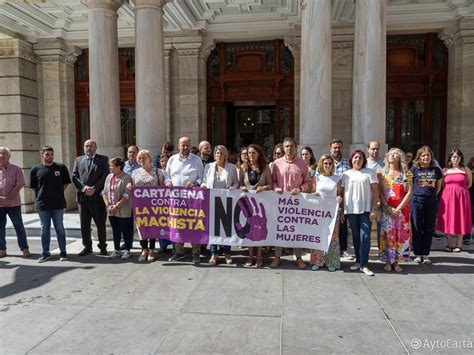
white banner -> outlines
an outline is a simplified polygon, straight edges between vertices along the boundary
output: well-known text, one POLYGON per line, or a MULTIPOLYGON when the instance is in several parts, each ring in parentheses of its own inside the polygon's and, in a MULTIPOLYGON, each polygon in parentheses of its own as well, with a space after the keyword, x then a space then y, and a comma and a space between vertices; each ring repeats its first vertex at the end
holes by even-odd
POLYGON ((253 246, 273 246, 315 249, 327 251, 336 221, 338 205, 335 198, 317 196, 310 194, 302 193, 294 196, 289 193, 278 194, 272 191, 258 193, 252 192, 244 193, 239 190, 232 191, 221 189, 212 189, 210 196, 209 244, 253 246))

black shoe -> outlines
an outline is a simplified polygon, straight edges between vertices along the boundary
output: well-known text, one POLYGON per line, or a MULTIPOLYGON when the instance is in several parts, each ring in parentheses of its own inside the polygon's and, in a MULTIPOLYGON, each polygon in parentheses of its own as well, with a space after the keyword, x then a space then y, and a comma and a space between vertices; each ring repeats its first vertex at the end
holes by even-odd
POLYGON ((86 248, 82 249, 78 254, 78 256, 85 256, 92 253, 92 249, 86 248))
POLYGON ((126 248, 125 242, 124 244, 123 242, 120 246, 120 250, 125 250, 126 248))
POLYGON ((107 256, 108 254, 107 249, 105 248, 101 248, 103 249, 100 249, 99 255, 103 256, 107 256))

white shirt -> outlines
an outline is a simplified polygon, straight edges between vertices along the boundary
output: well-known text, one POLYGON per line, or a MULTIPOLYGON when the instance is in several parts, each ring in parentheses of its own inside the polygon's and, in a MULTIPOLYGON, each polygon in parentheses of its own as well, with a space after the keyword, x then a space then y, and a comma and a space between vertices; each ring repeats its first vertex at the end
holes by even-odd
POLYGON ((171 181, 174 186, 185 186, 189 182, 195 182, 200 185, 201 184, 204 171, 204 167, 201 158, 191 153, 189 155, 186 159, 181 159, 179 153, 170 157, 167 164, 165 172, 165 183, 171 181))
POLYGON ((341 177, 336 175, 327 176, 320 174, 316 176, 316 191, 320 193, 321 196, 336 197, 337 197, 337 185, 341 177))
POLYGON ((344 214, 361 214, 371 211, 371 205, 372 197, 371 184, 378 182, 375 172, 372 169, 366 168, 359 170, 348 170, 342 174, 342 185, 344 188, 344 214))

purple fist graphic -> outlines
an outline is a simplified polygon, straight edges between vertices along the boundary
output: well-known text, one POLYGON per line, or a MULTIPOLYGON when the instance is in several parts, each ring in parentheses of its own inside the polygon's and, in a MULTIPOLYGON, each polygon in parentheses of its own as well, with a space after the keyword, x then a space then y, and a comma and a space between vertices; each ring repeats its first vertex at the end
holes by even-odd
POLYGON ((243 239, 247 238, 253 241, 261 241, 266 239, 268 233, 267 226, 267 219, 264 207, 262 203, 258 204, 254 197, 249 198, 247 195, 238 200, 236 207, 236 212, 234 215, 234 224, 235 230, 239 238, 243 239), (247 221, 247 222, 243 227, 240 222, 240 211, 242 212, 247 221))

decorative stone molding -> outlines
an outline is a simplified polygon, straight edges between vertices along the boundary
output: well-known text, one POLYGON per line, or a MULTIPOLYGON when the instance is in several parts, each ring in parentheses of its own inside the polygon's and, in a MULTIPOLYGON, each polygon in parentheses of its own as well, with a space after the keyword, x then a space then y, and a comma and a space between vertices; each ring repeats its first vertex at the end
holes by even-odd
POLYGON ((37 62, 37 57, 33 51, 32 45, 29 43, 20 39, 5 39, 0 42, 0 58, 19 58, 27 60, 33 62, 37 62))
POLYGON ((339 48, 337 49, 333 49, 332 52, 332 62, 333 70, 336 71, 351 71, 352 67, 353 56, 353 49, 351 48, 339 48))

